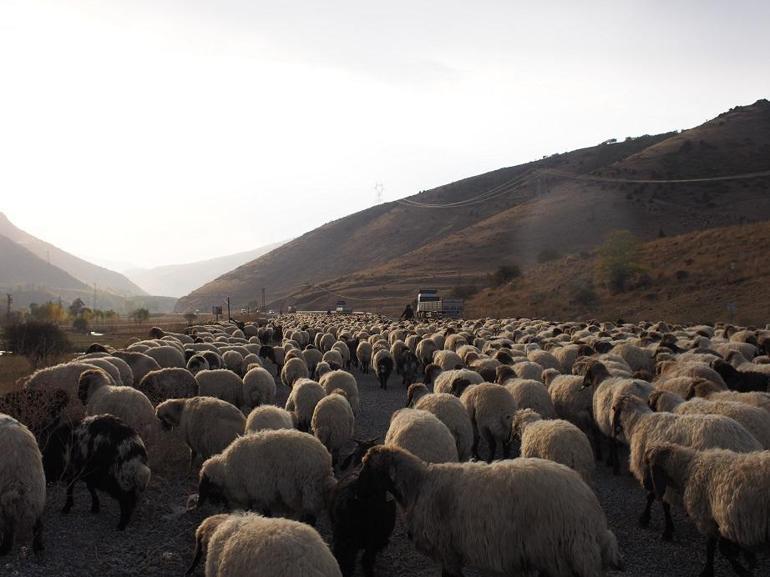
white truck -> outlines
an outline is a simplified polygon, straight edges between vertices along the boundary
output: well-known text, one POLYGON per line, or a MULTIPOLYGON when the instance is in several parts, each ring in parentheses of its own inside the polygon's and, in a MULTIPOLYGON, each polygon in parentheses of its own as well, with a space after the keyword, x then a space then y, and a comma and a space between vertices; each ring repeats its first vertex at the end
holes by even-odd
POLYGON ((417 308, 416 312, 418 318, 439 318, 443 317, 458 318, 462 318, 464 307, 464 303, 463 299, 455 298, 442 298, 438 293, 438 289, 419 289, 417 297, 417 308))

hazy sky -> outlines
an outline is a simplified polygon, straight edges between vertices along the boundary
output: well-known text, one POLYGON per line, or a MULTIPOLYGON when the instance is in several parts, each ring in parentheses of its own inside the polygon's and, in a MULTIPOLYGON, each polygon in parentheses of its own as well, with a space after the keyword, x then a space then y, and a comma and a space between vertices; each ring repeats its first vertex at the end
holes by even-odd
POLYGON ((648 1, 390 1, 128 0, 76 1, 0 0, 0 207, 18 226, 71 252, 101 262, 127 262, 145 266, 190 261, 241 251, 301 234, 321 224, 374 204, 376 182, 384 183, 384 200, 391 200, 467 176, 618 137, 691 127, 737 104, 747 104, 770 95, 770 2, 730 0, 648 1))

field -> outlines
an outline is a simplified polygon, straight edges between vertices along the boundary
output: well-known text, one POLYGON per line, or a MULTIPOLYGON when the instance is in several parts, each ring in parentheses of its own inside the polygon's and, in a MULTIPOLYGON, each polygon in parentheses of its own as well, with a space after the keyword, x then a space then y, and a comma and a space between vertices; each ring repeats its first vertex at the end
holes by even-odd
MULTIPOLYGON (((85 575, 155 577, 183 574, 192 559, 195 527, 204 517, 219 511, 209 507, 201 511, 185 512, 187 497, 197 492, 195 478, 183 474, 156 473, 131 523, 124 533, 115 531, 118 515, 116 503, 107 497, 102 498, 102 512, 94 516, 89 511, 89 495, 82 483, 75 494, 75 507, 67 517, 58 512, 64 502, 63 488, 51 487, 45 518, 47 549, 42 559, 12 557, 3 561, 3 575, 30 577, 81 577, 85 575)), ((636 521, 645 503, 644 492, 628 473, 615 478, 605 466, 600 464, 597 469, 596 491, 625 558, 627 577, 694 577, 701 569, 705 554, 704 541, 682 514, 674 508, 675 538, 670 544, 660 540, 663 521, 660 508, 656 505, 650 529, 640 529, 636 521)), ((361 414, 357 422, 357 436, 362 437, 384 436, 392 412, 404 406, 405 394, 403 387, 392 377, 388 391, 380 390, 373 376, 355 372, 361 394, 361 414)), ((377 561, 377 575, 383 577, 439 577, 440 571, 428 558, 418 553, 407 538, 403 524, 399 522, 390 544, 377 561)), ((719 576, 731 575, 729 566, 718 556, 716 571, 719 576)), ((763 559, 755 571, 757 576, 770 574, 770 560, 763 559)), ((331 539, 328 521, 322 518, 319 528, 325 539, 331 539)), ((287 389, 279 384, 278 405, 285 401, 287 389)), ((466 576, 478 576, 476 572, 466 571, 466 576)), ((200 568, 196 575, 204 574, 200 568)))

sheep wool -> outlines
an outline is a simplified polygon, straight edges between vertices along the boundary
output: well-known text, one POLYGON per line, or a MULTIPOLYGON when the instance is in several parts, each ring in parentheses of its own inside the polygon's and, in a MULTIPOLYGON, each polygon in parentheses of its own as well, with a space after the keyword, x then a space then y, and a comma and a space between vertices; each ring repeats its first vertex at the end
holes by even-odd
POLYGON ((198 383, 199 391, 199 395, 215 397, 230 403, 237 407, 241 407, 243 404, 242 400, 243 390, 243 380, 236 374, 226 369, 214 369, 212 370, 202 370, 195 374, 195 378, 198 383))
POLYGON ((406 450, 423 460, 431 463, 458 462, 458 454, 454 437, 448 427, 432 413, 422 410, 405 408, 397 411, 392 415, 389 427, 385 437, 384 445, 396 446, 406 450))
POLYGON ((333 466, 339 462, 340 451, 352 440, 355 426, 355 418, 349 403, 345 397, 344 392, 338 389, 331 394, 323 398, 316 404, 311 421, 311 429, 316 438, 324 445, 332 456, 333 466))
POLYGON ((344 391, 355 416, 359 414, 360 407, 358 386, 355 378, 351 373, 341 370, 335 370, 325 374, 320 378, 319 383, 324 389, 326 394, 330 394, 336 389, 340 389, 344 391))
POLYGON ((243 378, 242 396, 243 408, 247 411, 255 407, 263 405, 271 405, 275 402, 276 390, 276 385, 273 376, 265 369, 260 366, 249 368, 243 378))
POLYGON ((286 402, 285 409, 294 414, 297 427, 301 431, 308 431, 310 427, 315 407, 320 400, 325 397, 326 392, 322 386, 318 383, 309 379, 299 379, 293 388, 286 402))
POLYGON ((292 414, 286 410, 272 405, 260 405, 252 410, 249 414, 246 422, 245 433, 251 433, 266 430, 293 429, 294 425, 292 414))
POLYGON ((472 450, 474 457, 479 458, 479 442, 482 435, 489 447, 488 463, 494 459, 498 442, 502 444, 504 458, 509 456, 513 419, 516 408, 513 398, 504 386, 490 383, 483 383, 467 388, 460 398, 470 417, 474 435, 472 450))
POLYGON ((416 399, 413 405, 415 409, 428 411, 438 418, 447 427, 454 438, 459 460, 464 462, 470 458, 474 438, 472 425, 464 404, 456 397, 446 393, 439 393, 427 394, 427 389, 421 384, 411 386, 409 390, 413 398, 415 393, 421 392, 420 388, 425 389, 424 393, 416 399))

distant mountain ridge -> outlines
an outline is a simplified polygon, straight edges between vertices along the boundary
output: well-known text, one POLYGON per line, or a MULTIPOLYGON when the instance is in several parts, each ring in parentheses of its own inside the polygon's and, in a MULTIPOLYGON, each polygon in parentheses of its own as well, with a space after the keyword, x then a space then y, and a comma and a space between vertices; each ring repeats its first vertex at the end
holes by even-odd
POLYGON ((88 290, 89 287, 65 271, 48 263, 17 243, 6 237, 0 235, 0 287, 9 288, 21 285, 26 286, 45 286, 59 289, 72 290, 88 290))
POLYGON ((8 238, 43 260, 65 271, 86 285, 125 297, 147 295, 147 292, 132 282, 122 274, 93 264, 58 248, 52 244, 37 238, 15 226, 4 213, 0 212, 0 235, 8 238))
POLYGON ((125 271, 126 276, 152 294, 176 297, 183 296, 198 287, 239 266, 257 258, 285 244, 285 242, 277 242, 239 253, 189 263, 160 266, 148 269, 130 269, 125 271))

